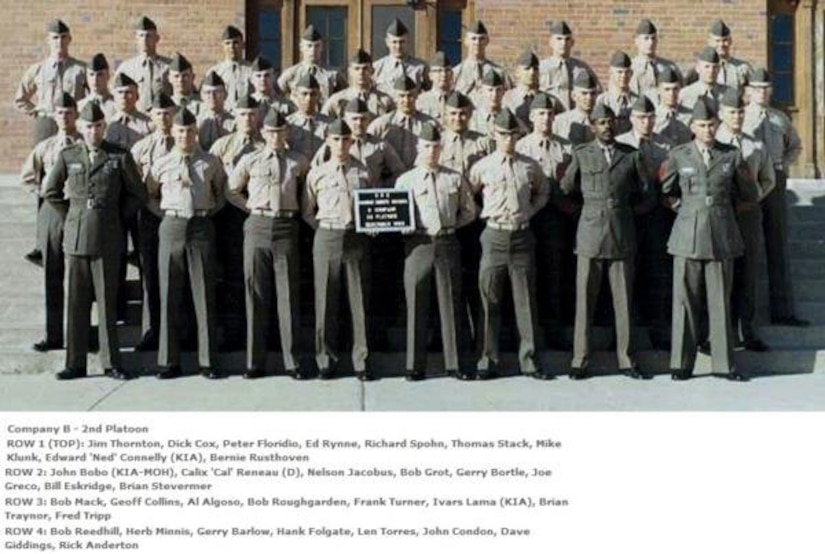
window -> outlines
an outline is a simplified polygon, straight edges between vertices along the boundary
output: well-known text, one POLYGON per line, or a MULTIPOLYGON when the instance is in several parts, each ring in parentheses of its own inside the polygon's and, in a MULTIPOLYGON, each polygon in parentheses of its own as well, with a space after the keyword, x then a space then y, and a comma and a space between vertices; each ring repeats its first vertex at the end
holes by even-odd
POLYGON ((457 10, 443 10, 441 14, 438 44, 438 49, 444 52, 453 65, 460 63, 462 58, 462 12, 457 10))
POLYGON ((388 51, 385 41, 387 27, 389 26, 393 19, 397 18, 406 26, 409 31, 407 41, 407 52, 413 55, 416 51, 416 46, 415 42, 416 34, 416 27, 415 12, 412 7, 401 5, 376 5, 372 7, 372 23, 371 52, 373 60, 376 60, 387 55, 388 51))
POLYGON ((794 88, 794 18, 793 14, 772 13, 769 19, 769 61, 772 72, 773 86, 773 101, 782 106, 791 106, 795 103, 794 88))
POLYGON ((322 35, 324 39, 323 63, 328 67, 339 69, 345 69, 347 65, 347 23, 348 7, 306 6, 306 19, 307 25, 314 25, 322 35))
POLYGON ((259 10, 258 19, 258 53, 268 59, 275 66, 276 71, 280 72, 281 60, 281 13, 280 8, 263 8, 259 10))

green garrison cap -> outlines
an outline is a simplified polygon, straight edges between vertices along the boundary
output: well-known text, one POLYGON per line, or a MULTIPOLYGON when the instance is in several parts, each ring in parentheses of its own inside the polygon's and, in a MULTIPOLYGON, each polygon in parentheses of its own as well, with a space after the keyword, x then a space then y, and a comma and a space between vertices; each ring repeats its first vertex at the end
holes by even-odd
POLYGON ((551 95, 541 92, 536 94, 531 102, 530 107, 531 110, 546 109, 556 111, 556 103, 554 99, 551 95))
POLYGON ((188 59, 180 53, 176 52, 173 56, 171 62, 169 66, 170 70, 181 73, 192 69, 192 66, 188 59))
POLYGON ((610 61, 610 67, 617 68, 630 68, 632 63, 629 55, 622 51, 617 51, 612 54, 610 61))
POLYGON ((719 64, 720 62, 720 58, 718 53, 713 47, 709 47, 709 46, 702 49, 702 51, 698 54, 697 58, 698 60, 710 63, 719 64))
POLYGON ((272 64, 270 63, 268 59, 260 55, 256 56, 251 65, 251 72, 257 72, 266 71, 273 68, 272 64))
POLYGON ((260 105, 258 101, 254 97, 249 94, 247 94, 238 99, 235 105, 235 109, 257 109, 260 105))
POLYGON ((657 27, 655 25, 650 19, 645 18, 645 19, 640 20, 639 24, 637 25, 636 32, 637 35, 654 35, 658 33, 657 27))
POLYGON ((739 109, 745 107, 745 104, 742 92, 734 88, 729 88, 720 99, 720 106, 739 109))
POLYGON ((408 75, 400 76, 393 81, 393 89, 396 91, 406 91, 417 90, 417 85, 408 75))
POLYGON ((70 29, 66 23, 59 19, 55 19, 47 25, 47 32, 50 33, 61 34, 70 33, 70 29))
POLYGON ((351 130, 347 123, 343 120, 339 118, 334 120, 327 128, 327 136, 351 136, 351 130))
POLYGON ((459 91, 453 91, 448 97, 446 101, 446 106, 453 108, 472 108, 473 104, 469 97, 465 95, 459 91))
POLYGON ((587 71, 583 71, 574 77, 574 82, 573 84, 574 88, 589 90, 596 89, 597 85, 595 78, 587 71))
POLYGON ((286 116, 281 112, 275 109, 270 109, 267 114, 263 122, 263 126, 275 129, 282 129, 286 128, 287 124, 286 116))
POLYGON ((155 97, 152 103, 152 109, 168 109, 177 107, 171 97, 166 92, 160 91, 155 97))
POLYGON ((572 30, 569 26, 565 21, 559 21, 552 24, 550 28, 550 35, 556 35, 569 36, 573 34, 572 30))
POLYGON ((500 132, 509 133, 515 132, 519 130, 518 121, 514 113, 506 108, 501 110, 494 120, 495 129, 500 132))
POLYGON ((681 83, 679 76, 671 67, 666 67, 659 73, 658 80, 659 85, 663 83, 669 84, 676 83, 681 83))
POLYGON ((753 87, 766 87, 771 85, 771 76, 766 68, 758 68, 750 73, 748 81, 749 85, 753 87))
POLYGON ((642 95, 637 98, 632 107, 632 112, 636 113, 651 114, 655 113, 656 109, 655 105, 649 97, 642 95))
POLYGON ((712 36, 723 38, 731 36, 731 31, 727 24, 723 20, 719 19, 712 23, 709 31, 712 36))
POLYGON ((590 121, 595 121, 599 119, 606 119, 608 118, 613 119, 616 117, 614 111, 608 106, 600 102, 599 101, 590 115, 590 121))
POLYGON ((295 86, 295 88, 302 88, 314 90, 318 90, 320 88, 319 84, 317 80, 314 76, 309 73, 305 73, 298 81, 295 86))
POLYGON ((321 34, 314 25, 310 24, 305 29, 301 37, 302 40, 312 42, 316 42, 324 39, 321 34))
POLYGON ((471 23, 467 30, 468 33, 476 34, 481 35, 488 35, 487 29, 482 21, 476 21, 471 23))
POLYGON ((243 38, 243 33, 236 27, 228 24, 225 28, 221 36, 221 40, 232 40, 236 38, 243 38))
POLYGON ((197 124, 197 120, 194 114, 187 109, 183 108, 178 110, 174 118, 173 123, 179 126, 192 126, 197 124))
POLYGON ((95 72, 109 69, 109 65, 107 59, 103 53, 96 53, 92 58, 88 66, 88 69, 95 72))
POLYGON ((539 64, 538 58, 533 52, 528 50, 523 52, 518 58, 516 63, 519 66, 527 68, 538 68, 539 64))
POLYGON ((500 72, 492 69, 487 70, 482 78, 482 84, 486 86, 496 87, 500 86, 504 86, 504 79, 500 72))
POLYGON ((419 140, 429 142, 440 142, 441 138, 441 134, 438 128, 434 123, 428 122, 423 125, 421 131, 419 135, 419 140))
POLYGON ((115 89, 127 87, 137 87, 137 83, 131 78, 127 75, 123 73, 118 73, 115 77, 113 84, 113 88, 115 89))
POLYGON ((105 115, 98 102, 95 100, 85 104, 79 115, 79 119, 90 123, 94 123, 105 119, 105 115))
POLYGON ((709 104, 705 98, 699 98, 694 107, 692 113, 691 121, 708 121, 717 119, 717 113, 714 107, 709 104))
POLYGON ((209 71, 204 80, 202 84, 206 86, 215 87, 225 87, 225 83, 223 79, 214 71, 209 71))
POLYGON ((369 111, 367 104, 362 98, 354 97, 347 102, 344 111, 346 113, 352 113, 357 114, 368 113, 369 111))
POLYGON ((77 109, 77 104, 74 98, 70 94, 66 92, 59 93, 59 95, 54 104, 54 107, 65 108, 70 108, 77 109))
POLYGON ((451 68, 452 66, 451 62, 444 51, 437 51, 433 57, 430 62, 430 68, 451 68))
POLYGON ((372 58, 370 53, 360 48, 359 48, 350 59, 349 62, 350 64, 355 65, 372 64, 372 58))
POLYGON ((386 34, 393 36, 398 37, 406 36, 409 32, 406 26, 397 17, 387 26, 386 34))
POLYGON ((154 21, 146 16, 142 16, 137 23, 136 30, 149 31, 157 31, 157 27, 154 21))

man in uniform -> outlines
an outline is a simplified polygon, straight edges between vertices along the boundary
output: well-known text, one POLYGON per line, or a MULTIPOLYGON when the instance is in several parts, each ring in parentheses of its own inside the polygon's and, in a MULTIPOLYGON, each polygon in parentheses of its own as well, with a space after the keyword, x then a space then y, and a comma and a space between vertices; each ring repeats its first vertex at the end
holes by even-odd
POLYGON ((408 35, 408 29, 397 17, 389 25, 386 32, 385 42, 389 52, 373 64, 375 72, 373 77, 378 88, 392 95, 394 90, 394 85, 398 78, 406 75, 413 81, 419 90, 427 88, 428 81, 426 64, 422 61, 411 56, 407 53, 408 35))
POLYGON ((537 318, 544 328, 548 342, 555 346, 563 346, 564 342, 561 336, 565 293, 562 289, 562 277, 568 250, 572 250, 561 206, 567 207, 568 200, 558 197, 558 182, 570 161, 570 156, 566 145, 551 132, 557 103, 551 96, 545 93, 537 93, 530 105, 530 120, 534 131, 518 141, 516 151, 538 162, 542 169, 550 191, 551 200, 532 219, 531 226, 536 238, 536 269, 537 281, 543 284, 537 290, 537 318))
POLYGON ((275 83, 274 74, 274 69, 270 61, 261 56, 257 56, 253 61, 250 68, 251 74, 252 93, 251 97, 257 101, 260 107, 260 119, 262 120, 271 108, 286 114, 293 112, 296 108, 292 101, 282 96, 275 83))
POLYGON ((201 100, 195 88, 195 75, 191 64, 187 58, 179 53, 175 53, 171 61, 169 68, 169 78, 172 89, 172 99, 179 108, 185 108, 190 111, 193 115, 198 116, 201 109, 201 100))
POLYGON ((337 91, 343 89, 346 85, 344 79, 338 71, 322 66, 323 42, 323 37, 313 25, 309 25, 302 34, 299 46, 301 61, 283 71, 277 81, 278 88, 289 98, 295 91, 299 83, 307 76, 312 76, 318 81, 322 104, 337 91))
MULTIPOLYGON (((744 244, 744 255, 735 260, 734 271, 732 309, 734 316, 736 338, 748 350, 763 352, 769 350, 768 346, 759 336, 755 320, 758 290, 759 253, 762 240, 762 211, 759 204, 745 204, 735 212, 744 244)), ((764 144, 743 132, 745 104, 740 91, 730 88, 720 101, 720 114, 722 122, 716 135, 716 141, 739 149, 755 181, 758 191, 758 198, 760 202, 768 196, 776 185, 773 162, 764 144)))
POLYGON ((86 95, 86 83, 85 64, 69 56, 69 46, 72 40, 69 27, 62 20, 53 20, 47 27, 47 41, 50 54, 46 59, 30 66, 23 75, 15 94, 14 103, 18 110, 34 119, 33 145, 36 145, 46 138, 59 131, 51 117, 54 111, 54 103, 62 97, 62 93, 66 92, 77 102, 86 95))
POLYGON ((117 145, 125 149, 130 149, 138 141, 151 132, 150 117, 136 107, 139 100, 137 84, 126 73, 117 73, 113 83, 113 88, 116 112, 110 119, 106 131, 106 141, 117 145))
POLYGON ((712 104, 713 109, 718 110, 718 101, 728 87, 717 82, 717 77, 719 72, 720 56, 713 47, 706 47, 699 53, 696 63, 696 69, 699 79, 681 90, 679 96, 679 102, 688 110, 692 110, 698 99, 703 98, 712 104))
POLYGON ((633 74, 630 57, 624 52, 616 51, 612 56, 610 62, 608 89, 596 98, 596 103, 610 107, 615 116, 615 133, 621 134, 631 130, 630 113, 637 96, 630 88, 630 80, 633 74))
POLYGON ((144 112, 148 112, 154 100, 156 94, 161 91, 171 94, 171 87, 168 80, 168 75, 170 59, 157 54, 157 45, 160 40, 156 24, 148 17, 144 16, 139 19, 135 33, 137 48, 140 54, 122 62, 116 72, 125 74, 138 84, 139 101, 137 105, 138 109, 144 112))
POLYGON ((454 89, 454 76, 450 61, 444 52, 438 50, 430 62, 429 73, 429 77, 432 82, 432 88, 428 91, 421 93, 418 97, 416 106, 418 110, 430 116, 443 125, 443 119, 444 111, 447 99, 454 89))
POLYGON ((202 83, 200 93, 202 100, 202 108, 198 116, 199 142, 201 148, 208 151, 217 140, 235 130, 235 118, 226 108, 225 102, 227 95, 224 81, 217 73, 210 71, 202 83))
POLYGON ((377 88, 373 80, 372 56, 362 49, 358 49, 350 60, 348 70, 350 86, 332 95, 323 105, 321 112, 325 115, 339 118, 343 116, 345 107, 351 99, 356 98, 363 100, 374 117, 382 115, 394 109, 394 103, 391 97, 377 88))
MULTIPOLYGON (((225 106, 228 111, 232 110, 239 99, 249 93, 250 63, 243 59, 244 43, 243 33, 236 27, 229 25, 224 30, 221 36, 221 45, 224 57, 222 61, 210 68, 207 72, 207 77, 211 71, 218 75, 224 83, 226 94, 225 106)), ((200 90, 203 94, 203 85, 200 90)))
POLYGON ((674 145, 680 145, 692 140, 692 133, 689 127, 691 111, 679 103, 679 98, 681 86, 678 74, 674 71, 666 68, 659 74, 658 101, 656 108, 654 132, 666 138, 674 145))
MULTIPOLYGON (((33 345, 33 349, 39 352, 63 348, 64 287, 65 261, 63 247, 64 225, 69 204, 54 199, 49 202, 42 202, 37 215, 37 248, 42 254, 42 263, 44 270, 44 283, 46 315, 46 330, 45 337, 33 345)), ((59 159, 60 151, 83 139, 76 129, 77 110, 75 101, 69 93, 63 91, 59 98, 53 103, 52 112, 58 128, 57 134, 40 142, 26 158, 21 173, 21 182, 41 199, 44 194, 43 182, 46 176, 59 159)))
POLYGON ((553 134, 575 145, 582 144, 592 141, 595 137, 590 122, 590 115, 596 104, 597 91, 598 83, 586 73, 582 73, 575 80, 572 96, 575 103, 575 107, 558 115, 553 122, 553 134))
POLYGON ((326 140, 331 152, 331 159, 322 165, 311 169, 307 177, 305 193, 302 197, 302 211, 304 219, 315 231, 313 251, 315 305, 315 336, 316 358, 321 380, 335 377, 339 360, 337 341, 339 328, 338 307, 342 275, 345 270, 353 337, 352 362, 356 375, 360 381, 372 380, 374 376, 367 363, 369 351, 367 342, 366 309, 369 293, 370 265, 369 238, 362 234, 356 234, 354 228, 354 189, 369 187, 369 173, 366 167, 350 155, 352 136, 348 125, 339 118, 329 126, 326 140))
POLYGON ((769 281, 771 322, 776 325, 807 326, 810 322, 796 317, 795 313, 788 246, 786 189, 788 168, 800 155, 802 148, 801 140, 790 119, 784 112, 770 106, 771 90, 771 78, 767 70, 760 68, 753 73, 749 82, 750 102, 745 111, 744 131, 765 145, 775 166, 776 188, 762 201, 763 222, 769 281))
POLYGON ((175 115, 172 133, 176 144, 172 152, 156 161, 146 179, 150 197, 160 198, 160 208, 164 213, 159 229, 159 266, 161 311, 157 377, 162 380, 181 377, 179 334, 181 323, 181 301, 188 276, 194 302, 198 333, 198 363, 202 375, 209 380, 221 377, 221 371, 214 366, 216 277, 215 272, 215 230, 211 218, 225 202, 227 178, 219 159, 199 148, 197 144, 197 124, 195 116, 184 108, 175 115))
MULTIPOLYGON (((244 211, 231 204, 226 204, 215 218, 217 260, 221 269, 220 296, 218 300, 218 316, 222 331, 222 350, 241 350, 244 345, 244 335, 246 324, 244 313, 245 301, 243 269, 243 249, 238 247, 243 243, 243 227, 247 216, 244 211)), ((227 174, 231 174, 237 164, 243 156, 259 149, 264 145, 260 133, 260 105, 251 95, 240 99, 235 107, 236 131, 219 139, 213 145, 209 152, 220 160, 227 174)))
POLYGON ((395 96, 396 109, 375 119, 367 129, 370 134, 387 142, 395 149, 407 169, 413 167, 417 153, 417 137, 425 123, 436 121, 431 117, 424 114, 416 109, 416 100, 420 89, 409 76, 404 75, 398 78, 393 85, 395 96))
POLYGON ((484 380, 496 378, 500 364, 499 350, 501 302, 505 278, 509 275, 520 341, 519 362, 521 373, 539 379, 553 378, 537 366, 535 346, 535 265, 534 238, 529 226, 531 218, 542 209, 548 200, 549 192, 542 168, 533 160, 515 151, 519 127, 515 115, 505 108, 496 119, 496 151, 474 165, 469 174, 469 181, 475 193, 483 196, 481 218, 486 221, 486 227, 481 236, 482 253, 479 272, 479 283, 484 313, 482 332, 482 353, 477 365, 477 379, 484 380))
POLYGON ((674 219, 673 211, 662 203, 659 180, 660 170, 672 147, 667 138, 654 132, 656 116, 655 107, 648 96, 640 96, 632 108, 630 119, 634 129, 616 137, 616 141, 638 149, 645 164, 651 187, 651 202, 643 207, 642 213, 636 213, 636 230, 638 251, 636 265, 639 269, 635 274, 637 304, 641 316, 648 324, 651 343, 656 348, 669 349, 672 297, 672 261, 667 251, 667 241, 674 219))
POLYGON ((653 102, 657 100, 657 89, 660 82, 660 76, 667 69, 676 75, 677 81, 681 83, 682 77, 678 68, 674 62, 658 56, 657 51, 659 38, 657 28, 650 19, 642 19, 637 26, 635 42, 637 53, 632 62, 633 75, 630 84, 630 89, 637 95, 647 95, 653 102))
POLYGON ((518 59, 516 63, 516 86, 506 91, 502 100, 503 106, 509 109, 522 121, 528 122, 530 118, 531 104, 533 99, 539 92, 539 61, 536 55, 530 51, 525 51, 518 59))
POLYGON ((633 275, 636 247, 634 214, 651 195, 646 166, 639 150, 615 141, 614 134, 616 119, 611 107, 601 104, 591 114, 596 140, 573 148, 571 163, 560 185, 563 192, 580 194, 583 200, 583 207, 576 238, 577 274, 574 352, 570 373, 572 379, 580 380, 589 377, 590 349, 590 336, 594 313, 605 272, 608 277, 612 295, 615 320, 616 344, 619 372, 635 379, 649 378, 638 368, 631 339, 633 275))
POLYGON ((270 111, 263 123, 262 134, 266 145, 257 151, 243 157, 233 170, 229 182, 229 200, 249 214, 244 227, 243 257, 246 291, 247 351, 247 367, 244 377, 250 380, 265 376, 267 337, 273 293, 276 292, 278 319, 283 360, 286 373, 296 379, 305 379, 307 375, 300 365, 295 345, 300 327, 298 287, 299 263, 298 241, 299 187, 308 169, 308 160, 297 151, 287 149, 288 124, 282 112, 270 111))
POLYGON ((503 68, 486 58, 486 50, 489 43, 488 31, 482 21, 476 21, 471 24, 464 35, 464 44, 466 48, 467 58, 453 68, 454 80, 454 88, 472 99, 474 103, 478 103, 482 78, 487 72, 492 71, 499 73, 505 82, 506 89, 512 86, 503 68))
POLYGON ((404 285, 407 310, 407 335, 406 380, 419 381, 426 377, 426 358, 432 281, 435 276, 445 368, 449 375, 461 380, 471 380, 472 374, 459 368, 457 336, 457 326, 461 324, 459 309, 461 281, 459 244, 455 236, 456 229, 468 224, 476 217, 477 209, 470 186, 460 172, 449 169, 438 163, 442 146, 440 133, 435 125, 424 126, 419 139, 418 165, 400 177, 395 188, 412 191, 416 230, 405 239, 404 285))
POLYGON ((596 74, 586 63, 570 56, 575 42, 571 28, 563 21, 557 21, 550 29, 550 38, 551 56, 541 61, 539 66, 541 90, 547 91, 560 100, 566 110, 572 109, 574 100, 573 89, 577 80, 580 76, 587 75, 594 84, 594 88, 598 94, 601 89, 596 74))
MULTIPOLYGON (((136 351, 157 351, 160 325, 160 292, 158 268, 158 229, 164 213, 160 210, 159 197, 153 196, 138 213, 138 249, 140 257, 141 277, 143 291, 141 329, 141 339, 135 347, 136 351)), ((173 120, 177 109, 176 103, 165 93, 161 92, 155 98, 151 112, 155 131, 138 141, 132 148, 131 153, 143 179, 147 177, 152 167, 158 160, 171 152, 175 143, 171 133, 173 120)))
MULTIPOLYGON (((470 129, 493 138, 496 132, 495 121, 500 113, 506 109, 503 105, 503 99, 505 92, 505 80, 498 71, 490 71, 482 77, 478 101, 469 125, 470 129)), ((528 125, 516 116, 516 123, 518 127, 519 137, 526 135, 530 130, 528 125)))
POLYGON ((82 110, 86 103, 94 101, 97 102, 109 122, 116 112, 116 107, 114 98, 109 89, 110 72, 108 62, 104 54, 99 53, 94 55, 87 67, 86 78, 89 92, 83 99, 78 102, 78 110, 82 110))
POLYGON ((686 380, 692 376, 700 335, 702 300, 706 300, 709 317, 713 372, 727 373, 731 380, 748 381, 748 373, 734 366, 730 311, 730 294, 733 275, 733 260, 744 253, 742 238, 735 219, 734 203, 756 202, 758 194, 740 152, 736 148, 725 146, 715 141, 717 118, 715 109, 706 99, 698 99, 694 108, 691 128, 695 136, 695 141, 674 148, 666 161, 662 181, 662 192, 677 209, 677 215, 668 244, 668 250, 674 257, 673 321, 672 347, 670 364, 673 380, 686 380))
POLYGON ((717 83, 743 92, 748 82, 748 76, 752 72, 752 68, 748 62, 733 57, 731 51, 733 41, 730 28, 723 20, 717 20, 710 26, 708 41, 708 45, 716 50, 720 59, 720 65, 717 77, 717 83))
POLYGON ((91 320, 90 313, 93 301, 97 304, 99 327, 100 359, 105 374, 114 379, 129 379, 133 376, 121 368, 115 310, 122 231, 120 227, 121 217, 135 211, 147 201, 147 193, 129 153, 104 140, 105 115, 96 103, 85 105, 81 115, 83 140, 63 150, 43 182, 43 197, 48 202, 69 203, 64 240, 68 278, 68 310, 66 368, 56 374, 59 381, 85 377, 91 320))
POLYGON ((324 142, 326 129, 331 121, 330 117, 318 112, 320 97, 319 82, 310 74, 306 74, 293 85, 292 97, 296 104, 298 109, 285 119, 289 125, 287 141, 290 149, 301 153, 307 160, 311 159, 324 142))

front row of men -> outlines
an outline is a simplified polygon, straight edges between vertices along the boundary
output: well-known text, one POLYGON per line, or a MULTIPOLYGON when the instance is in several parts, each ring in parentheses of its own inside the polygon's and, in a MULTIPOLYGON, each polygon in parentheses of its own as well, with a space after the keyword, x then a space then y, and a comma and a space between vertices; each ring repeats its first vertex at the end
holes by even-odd
MULTIPOLYGON (((145 228, 155 229, 157 248, 141 248, 146 259, 156 255, 157 279, 143 277, 145 289, 159 288, 159 379, 180 377, 181 299, 189 282, 196 315, 199 368, 210 380, 223 375, 215 365, 216 315, 216 233, 212 218, 229 202, 241 213, 248 342, 246 379, 264 376, 270 305, 275 294, 285 370, 297 380, 309 376, 296 351, 298 299, 298 215, 314 229, 315 358, 322 380, 335 376, 339 360, 337 307, 342 280, 346 283, 353 333, 352 364, 360 381, 375 378, 368 364, 366 312, 369 289, 371 236, 355 232, 353 192, 375 182, 369 167, 351 155, 354 134, 343 119, 327 125, 323 160, 310 161, 286 145, 291 126, 283 114, 270 109, 263 123, 264 147, 246 149, 242 140, 224 160, 199 148, 197 120, 186 108, 176 111, 160 94, 154 111, 160 133, 135 156, 104 140, 105 115, 96 102, 87 103, 80 112, 82 139, 60 151, 44 182, 41 196, 56 209, 67 209, 63 241, 68 270, 69 310, 66 368, 57 374, 59 380, 85 376, 91 303, 96 299, 99 311, 101 362, 109 376, 126 380, 132 376, 120 366, 115 311, 124 222, 139 212, 145 228)), ((457 379, 491 379, 498 375, 502 293, 509 276, 520 342, 518 359, 521 372, 538 379, 553 378, 536 356, 535 239, 530 222, 551 201, 563 205, 566 195, 583 205, 576 238, 577 269, 575 339, 570 378, 589 377, 589 338, 596 301, 605 273, 609 279, 616 321, 616 345, 620 371, 633 378, 649 378, 634 359, 630 331, 636 245, 634 216, 654 210, 659 199, 646 152, 615 140, 616 114, 601 103, 589 115, 595 140, 574 147, 569 169, 549 175, 542 164, 516 149, 520 126, 515 114, 504 108, 494 119, 495 150, 472 166, 467 176, 443 164, 441 132, 436 124, 424 123, 418 137, 416 167, 397 178, 396 187, 412 191, 416 229, 405 238, 404 288, 407 302, 407 380, 424 379, 431 282, 435 278, 445 370, 457 379), (478 277, 483 313, 479 328, 481 355, 474 372, 459 365, 458 340, 461 324, 461 247, 455 231, 479 218, 484 221, 478 277), (479 217, 475 196, 483 203, 479 217)), ((770 191, 772 177, 756 186, 735 132, 726 145, 716 141, 717 115, 712 105, 698 101, 690 124, 695 140, 672 149, 661 169, 661 192, 678 214, 667 246, 674 265, 672 376, 676 381, 690 377, 697 349, 704 338, 702 291, 706 290, 713 369, 739 381, 749 376, 733 365, 730 302, 733 260, 743 254, 753 272, 737 221, 770 191)), ((537 110, 553 110, 552 99, 541 93, 532 101, 537 110)), ((646 115, 654 111, 649 101, 641 98, 633 110, 646 115)), ((723 102, 741 112, 741 98, 732 95, 723 102)))

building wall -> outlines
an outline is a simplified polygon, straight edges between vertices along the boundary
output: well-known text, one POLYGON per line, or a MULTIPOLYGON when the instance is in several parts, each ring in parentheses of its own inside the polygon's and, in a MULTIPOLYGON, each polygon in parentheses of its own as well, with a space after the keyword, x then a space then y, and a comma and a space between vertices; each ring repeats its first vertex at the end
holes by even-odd
POLYGON ((134 43, 134 26, 140 16, 147 15, 158 25, 160 36, 159 51, 166 56, 179 51, 192 62, 198 81, 209 67, 221 58, 220 35, 226 24, 234 24, 243 30, 245 18, 245 0, 201 0, 194 2, 179 0, 152 1, 136 0, 77 0, 58 2, 51 0, 27 0, 22 2, 3 1, 4 17, 0 18, 0 34, 4 39, 0 44, 0 166, 1 172, 18 172, 25 156, 32 147, 29 120, 14 108, 13 99, 20 78, 27 67, 48 55, 45 28, 50 20, 60 17, 71 27, 73 40, 69 51, 72 56, 87 62, 96 52, 104 52, 113 68, 121 61, 136 54, 134 43))

